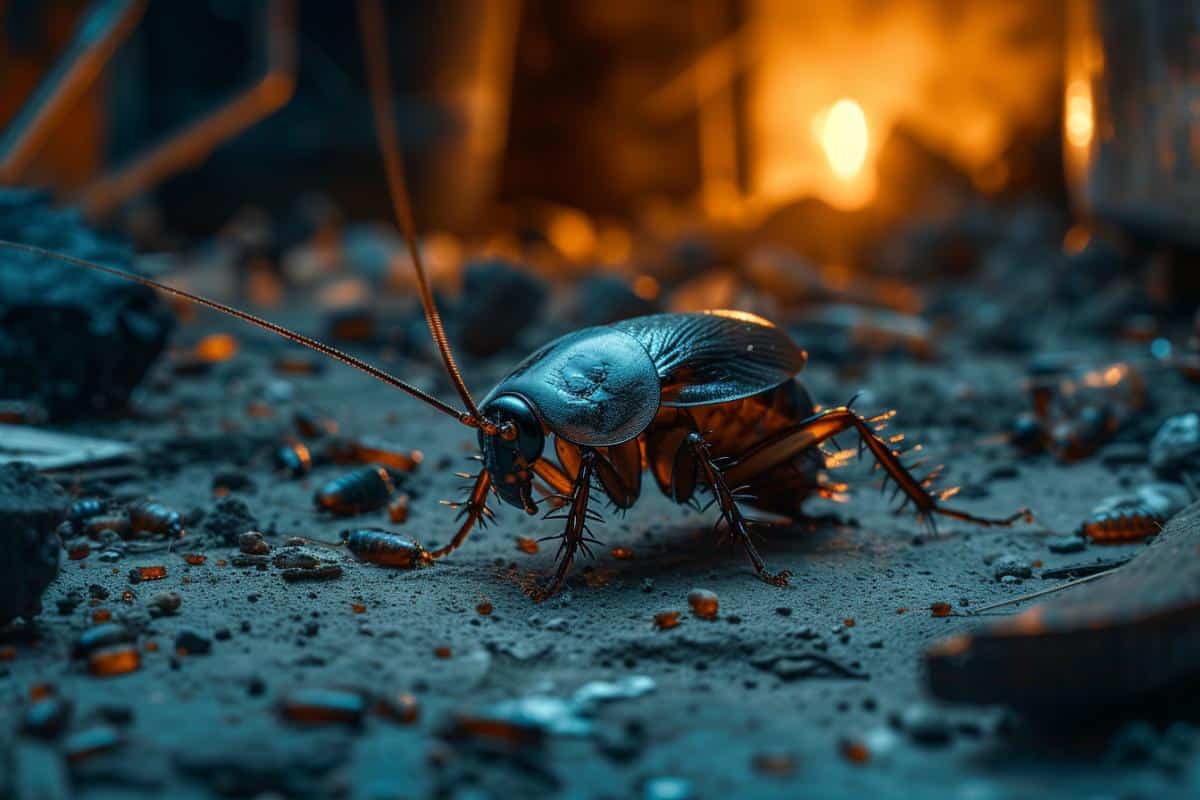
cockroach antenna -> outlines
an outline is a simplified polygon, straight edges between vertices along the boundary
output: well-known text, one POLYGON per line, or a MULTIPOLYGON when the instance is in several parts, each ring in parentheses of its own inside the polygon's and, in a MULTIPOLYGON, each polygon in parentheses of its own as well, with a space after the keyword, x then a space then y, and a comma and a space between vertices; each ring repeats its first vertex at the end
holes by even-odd
MULTIPOLYGON (((358 0, 359 26, 363 45, 369 92, 378 139, 394 214, 404 235, 417 278, 420 298, 429 330, 437 346, 448 374, 468 412, 473 419, 472 424, 491 436, 503 431, 482 415, 468 389, 451 350, 429 283, 420 253, 412 209, 405 178, 402 154, 395 126, 395 112, 388 56, 386 17, 378 0, 358 0)), ((513 432, 510 426, 504 433, 513 432)))
POLYGON ((401 390, 471 427, 479 427, 479 416, 462 411, 406 382, 358 358, 325 343, 252 314, 227 305, 116 267, 109 266, 27 244, 0 239, 0 248, 24 253, 86 268, 128 280, 214 310, 251 324, 355 368, 385 383, 401 390))

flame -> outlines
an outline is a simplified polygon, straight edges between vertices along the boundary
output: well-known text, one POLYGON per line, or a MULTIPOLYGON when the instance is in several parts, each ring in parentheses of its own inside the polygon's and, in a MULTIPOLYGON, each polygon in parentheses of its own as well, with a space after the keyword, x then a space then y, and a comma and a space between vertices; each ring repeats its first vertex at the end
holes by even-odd
POLYGON ((1091 143, 1094 132, 1094 113, 1090 87, 1087 81, 1082 79, 1075 79, 1068 83, 1065 98, 1065 134, 1068 142, 1071 146, 1080 150, 1086 150, 1091 143))
POLYGON ((860 104, 851 98, 843 98, 834 103, 829 109, 818 114, 814 119, 814 130, 831 168, 836 176, 843 181, 852 181, 862 170, 867 159, 869 136, 866 116, 860 104))

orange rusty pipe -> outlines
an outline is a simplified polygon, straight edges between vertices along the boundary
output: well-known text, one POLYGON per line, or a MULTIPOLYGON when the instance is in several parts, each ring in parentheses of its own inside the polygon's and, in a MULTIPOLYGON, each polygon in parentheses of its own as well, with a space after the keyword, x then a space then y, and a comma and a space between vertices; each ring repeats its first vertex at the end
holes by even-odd
POLYGON ((122 203, 180 171, 201 162, 217 147, 286 105, 294 92, 297 55, 296 50, 296 5, 294 0, 270 0, 267 24, 267 67, 263 76, 223 105, 186 126, 150 151, 91 183, 80 195, 78 202, 89 217, 101 217, 122 203))
POLYGON ((88 12, 80 22, 74 37, 65 52, 0 139, 0 184, 15 184, 21 179, 50 134, 62 121, 66 114, 98 77, 106 63, 135 28, 146 8, 146 0, 108 0, 88 12))

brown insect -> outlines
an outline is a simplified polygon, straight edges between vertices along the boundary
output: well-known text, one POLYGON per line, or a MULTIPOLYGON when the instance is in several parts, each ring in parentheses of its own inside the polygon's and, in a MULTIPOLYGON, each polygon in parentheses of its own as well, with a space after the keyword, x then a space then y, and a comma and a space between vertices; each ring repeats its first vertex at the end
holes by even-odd
MULTIPOLYGON (((901 437, 882 438, 878 433, 891 414, 865 420, 848 405, 818 411, 797 376, 808 357, 787 335, 765 319, 741 311, 719 310, 690 314, 659 314, 577 331, 550 342, 522 362, 477 405, 458 369, 434 301, 420 254, 396 136, 382 12, 378 3, 362 2, 362 26, 376 127, 393 206, 408 246, 428 327, 463 406, 463 410, 336 348, 240 310, 122 270, 20 244, 0 243, 2 247, 51 258, 125 278, 238 318, 360 370, 404 392, 477 431, 482 464, 461 507, 462 523, 449 544, 428 554, 437 559, 459 548, 474 527, 490 519, 489 493, 532 515, 539 511, 533 487, 544 488, 552 506, 547 518, 564 520, 554 577, 542 597, 560 589, 578 553, 590 554, 591 526, 601 519, 592 506, 593 492, 618 509, 630 509, 640 497, 643 471, 649 471, 661 491, 677 503, 694 503, 700 491, 709 492, 728 533, 728 540, 745 551, 760 579, 785 586, 789 572, 770 572, 757 552, 739 502, 791 517, 806 497, 828 491, 818 480, 826 459, 820 447, 842 432, 856 435, 903 497, 928 522, 937 514, 982 525, 1008 525, 1029 513, 1024 509, 1006 518, 990 519, 943 505, 953 492, 931 489, 937 470, 918 478, 894 446, 901 437)), ((338 513, 356 513, 385 505, 392 483, 381 466, 346 475, 316 494, 317 505, 338 513)))
POLYGON ((1168 517, 1144 504, 1110 509, 1092 514, 1080 527, 1079 534, 1099 543, 1122 543, 1142 540, 1158 534, 1167 521, 1168 517))

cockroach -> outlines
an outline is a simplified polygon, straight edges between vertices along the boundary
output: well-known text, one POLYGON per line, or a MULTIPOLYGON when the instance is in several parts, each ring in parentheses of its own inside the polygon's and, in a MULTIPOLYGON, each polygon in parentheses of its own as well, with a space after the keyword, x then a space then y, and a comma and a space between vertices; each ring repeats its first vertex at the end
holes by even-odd
POLYGON ((337 515, 349 516, 368 512, 381 508, 387 504, 395 489, 394 483, 390 474, 384 467, 376 465, 351 471, 323 485, 314 495, 314 502, 318 508, 329 511, 337 515))
POLYGON ((384 566, 393 566, 409 569, 429 563, 433 559, 420 543, 406 537, 381 529, 371 529, 360 529, 343 532, 343 537, 348 549, 360 560, 384 566))
POLYGON ((1093 513, 1080 527, 1078 534, 1098 543, 1122 543, 1139 541, 1158 534, 1168 519, 1166 515, 1144 504, 1114 508, 1093 513))
POLYGON ((130 518, 124 514, 103 514, 97 516, 89 517, 82 525, 82 531, 92 538, 98 538, 106 530, 111 530, 123 538, 129 538, 132 533, 130 518))
MULTIPOLYGON (((361 25, 374 118, 392 203, 416 273, 418 292, 428 327, 462 409, 333 346, 238 309, 118 268, 14 242, 0 242, 0 247, 87 268, 130 280, 247 322, 355 368, 414 397, 477 432, 482 462, 464 502, 449 504, 460 510, 461 524, 448 543, 428 555, 441 559, 461 546, 473 528, 490 520, 489 494, 533 516, 539 510, 533 494, 535 479, 549 488, 550 518, 564 521, 554 575, 539 597, 560 589, 579 551, 590 555, 591 525, 601 519, 591 507, 594 491, 620 510, 631 508, 641 495, 643 468, 650 472, 662 493, 679 504, 692 503, 701 489, 711 493, 731 542, 743 547, 759 577, 775 585, 786 585, 790 573, 769 571, 756 549, 739 502, 786 515, 797 513, 804 498, 822 491, 818 478, 825 461, 821 445, 840 433, 853 432, 915 511, 931 524, 936 514, 980 525, 1009 525, 1030 513, 1025 508, 1006 518, 987 518, 943 505, 950 493, 931 490, 936 471, 920 479, 879 429, 891 415, 865 419, 847 404, 818 411, 797 376, 808 357, 784 332, 762 317, 733 310, 657 314, 584 329, 551 341, 523 361, 477 404, 466 385, 447 340, 419 249, 396 133, 382 8, 376 3, 363 2, 361 25)), ((386 501, 387 475, 380 467, 317 495, 318 506, 331 509, 381 507, 386 501), (369 480, 371 502, 340 500, 349 489, 364 491, 369 480)))
POLYGON ((176 537, 184 534, 184 525, 182 515, 177 511, 161 503, 151 500, 143 500, 129 506, 127 510, 133 534, 146 533, 176 537))
POLYGON ((302 442, 293 442, 281 446, 276 449, 274 456, 274 460, 276 468, 294 478, 302 477, 310 472, 313 464, 313 460, 311 452, 307 445, 302 442))
POLYGON ((66 512, 66 519, 75 531, 80 531, 88 520, 106 513, 107 507, 106 501, 98 498, 83 498, 71 503, 66 512))

